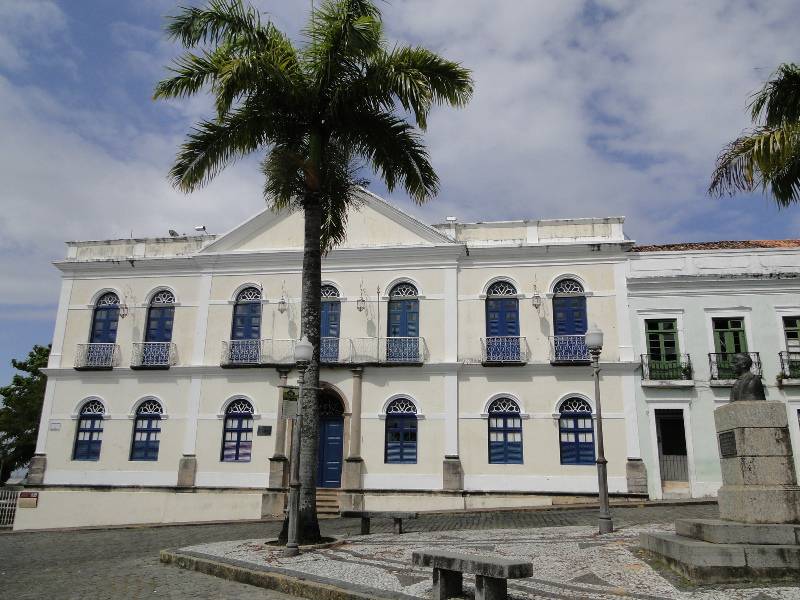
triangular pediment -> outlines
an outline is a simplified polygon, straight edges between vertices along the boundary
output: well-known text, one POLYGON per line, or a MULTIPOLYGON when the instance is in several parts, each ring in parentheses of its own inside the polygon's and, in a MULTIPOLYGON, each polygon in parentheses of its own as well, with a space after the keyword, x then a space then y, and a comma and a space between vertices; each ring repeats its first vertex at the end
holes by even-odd
MULTIPOLYGON (((447 237, 373 194, 363 190, 359 204, 350 209, 348 216, 346 240, 337 248, 352 248, 441 245, 453 243, 447 237)), ((266 209, 249 220, 211 242, 203 249, 201 253, 253 252, 299 250, 303 249, 303 215, 301 211, 282 211, 276 212, 266 209)))

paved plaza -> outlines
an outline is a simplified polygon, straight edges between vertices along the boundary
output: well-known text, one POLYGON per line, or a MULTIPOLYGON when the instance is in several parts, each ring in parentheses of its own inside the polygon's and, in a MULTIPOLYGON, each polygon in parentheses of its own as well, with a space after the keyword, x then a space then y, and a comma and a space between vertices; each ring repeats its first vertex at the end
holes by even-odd
MULTIPOLYGON (((18 599, 80 599, 159 598, 287 599, 285 595, 161 564, 159 550, 234 540, 253 539, 256 544, 276 536, 281 523, 271 522, 80 531, 0 533, 0 596, 18 599)), ((545 536, 555 537, 555 542, 568 534, 575 544, 587 544, 584 563, 575 569, 575 579, 593 569, 594 560, 610 552, 617 554, 627 553, 635 529, 644 525, 668 525, 678 518, 713 518, 717 514, 715 505, 696 504, 614 508, 615 523, 622 531, 613 543, 594 546, 589 526, 594 524, 597 511, 590 509, 535 511, 492 511, 465 514, 427 515, 407 523, 409 533, 399 537, 391 535, 392 521, 379 519, 373 521, 374 537, 358 538, 359 521, 355 519, 326 519, 322 521, 323 534, 334 536, 351 536, 348 548, 323 551, 327 553, 348 551, 357 561, 359 552, 371 552, 370 545, 395 547, 396 556, 391 560, 404 561, 407 548, 421 539, 420 532, 439 532, 457 545, 463 544, 465 531, 482 539, 481 544, 472 546, 477 551, 491 551, 498 534, 486 530, 511 530, 500 537, 514 536, 520 541, 545 536), (570 529, 540 529, 564 526, 570 529)), ((772 588, 737 597, 744 598, 800 598, 800 589, 772 588)), ((599 597, 568 589, 542 596, 550 598, 599 597)), ((578 589, 595 590, 589 577, 574 584, 578 589)), ((704 598, 737 598, 724 591, 704 598)), ((641 565, 641 559, 631 553, 631 564, 641 565)), ((602 570, 596 574, 603 581, 611 576, 602 570)), ((400 572, 408 566, 392 565, 394 571, 400 572)), ((637 597, 671 597, 641 593, 637 597)), ((428 577, 414 574, 418 584, 428 577)), ((511 587, 513 594, 518 590, 516 582, 511 587)))

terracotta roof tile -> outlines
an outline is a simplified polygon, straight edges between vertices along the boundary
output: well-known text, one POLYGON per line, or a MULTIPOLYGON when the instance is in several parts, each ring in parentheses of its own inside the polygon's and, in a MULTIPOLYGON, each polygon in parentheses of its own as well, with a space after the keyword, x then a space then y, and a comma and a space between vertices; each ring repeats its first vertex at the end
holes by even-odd
POLYGON ((645 245, 632 247, 632 251, 639 252, 678 251, 711 250, 728 249, 783 248, 800 248, 800 239, 788 239, 786 240, 754 240, 732 241, 694 242, 656 245, 645 245))

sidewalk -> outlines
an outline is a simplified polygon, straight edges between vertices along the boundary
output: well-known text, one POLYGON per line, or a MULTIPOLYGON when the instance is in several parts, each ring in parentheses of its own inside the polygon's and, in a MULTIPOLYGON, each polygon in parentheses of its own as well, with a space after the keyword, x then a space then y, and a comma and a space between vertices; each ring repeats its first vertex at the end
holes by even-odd
MULTIPOLYGON (((756 600, 800 599, 800 587, 788 585, 772 587, 752 588, 712 586, 697 589, 687 585, 669 572, 655 569, 644 560, 638 549, 639 533, 645 531, 671 531, 671 524, 625 526, 609 536, 597 536, 596 527, 590 525, 520 529, 467 530, 411 533, 400 536, 385 533, 367 536, 350 536, 334 547, 309 551, 296 558, 282 558, 281 549, 266 544, 264 539, 201 544, 162 554, 162 560, 188 568, 309 598, 344 599, 388 599, 430 598, 431 570, 411 566, 412 550, 434 547, 472 553, 529 559, 534 565, 534 578, 509 581, 509 595, 513 599, 566 598, 666 600, 756 600)), ((474 580, 465 575, 466 590, 473 590, 474 580)))

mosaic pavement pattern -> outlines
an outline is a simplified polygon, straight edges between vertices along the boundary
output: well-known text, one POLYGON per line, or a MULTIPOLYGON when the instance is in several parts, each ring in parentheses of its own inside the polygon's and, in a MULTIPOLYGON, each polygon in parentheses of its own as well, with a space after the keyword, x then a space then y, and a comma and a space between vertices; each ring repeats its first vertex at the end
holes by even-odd
MULTIPOLYGON (((651 525, 627 528, 599 538, 594 527, 582 526, 474 531, 452 531, 432 533, 382 534, 347 538, 344 544, 331 548, 307 552, 297 558, 285 559, 280 556, 280 549, 267 545, 263 539, 213 543, 184 548, 178 552, 239 564, 251 568, 263 568, 364 591, 369 587, 377 595, 399 598, 430 598, 431 570, 411 566, 411 553, 417 549, 445 548, 470 553, 529 559, 533 564, 535 577, 522 580, 509 580, 509 597, 515 599, 607 599, 632 598, 639 600, 689 599, 694 600, 765 600, 800 599, 800 587, 750 587, 710 586, 699 588, 673 585, 674 577, 666 578, 642 559, 638 550, 638 535, 644 531, 672 531, 674 527, 666 525, 651 525)), ((465 574, 465 588, 470 595, 474 589, 474 578, 465 574)))

